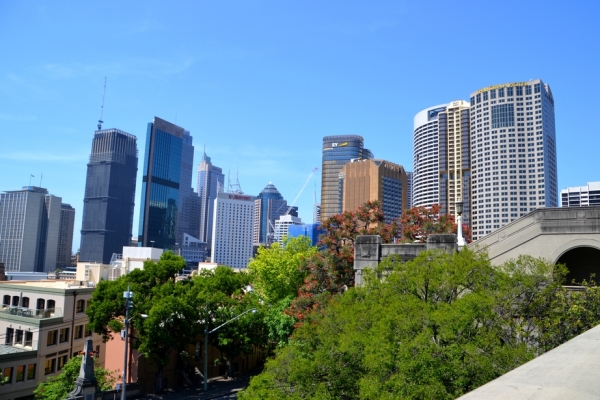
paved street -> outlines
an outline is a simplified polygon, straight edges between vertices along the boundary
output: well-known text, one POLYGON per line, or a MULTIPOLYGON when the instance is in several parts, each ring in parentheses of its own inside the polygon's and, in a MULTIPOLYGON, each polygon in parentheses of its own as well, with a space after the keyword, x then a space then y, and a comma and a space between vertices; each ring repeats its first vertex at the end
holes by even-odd
POLYGON ((237 398, 237 392, 248 386, 250 377, 255 375, 260 371, 250 371, 252 372, 237 375, 234 379, 229 380, 219 377, 209 380, 208 385, 208 391, 204 394, 202 385, 196 387, 180 388, 166 391, 159 395, 153 394, 137 398, 140 400, 172 400, 189 399, 210 400, 214 399, 225 400, 237 398))

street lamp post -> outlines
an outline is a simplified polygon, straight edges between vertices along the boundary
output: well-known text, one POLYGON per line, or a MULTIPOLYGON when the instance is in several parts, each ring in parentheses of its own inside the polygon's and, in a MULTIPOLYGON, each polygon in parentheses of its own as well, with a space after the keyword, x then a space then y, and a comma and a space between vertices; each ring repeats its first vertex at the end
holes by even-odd
POLYGON ((456 210, 457 216, 457 223, 458 227, 457 236, 457 243, 459 251, 466 245, 465 241, 463 237, 462 224, 462 216, 464 203, 463 203, 462 199, 456 202, 455 203, 456 210))
POLYGON ((237 319, 250 312, 255 313, 257 310, 254 308, 248 310, 229 320, 215 328, 209 331, 208 328, 208 322, 209 321, 205 320, 205 327, 204 334, 205 332, 204 345, 204 392, 208 391, 207 390, 207 386, 208 378, 207 379, 208 371, 208 338, 210 334, 216 331, 227 324, 237 319))
MULTIPOLYGON (((132 305, 131 302, 134 293, 130 291, 130 286, 128 285, 127 291, 123 293, 123 296, 126 300, 126 311, 125 322, 124 337, 125 341, 124 348, 124 359, 123 376, 121 396, 121 400, 126 400, 126 391, 128 359, 127 350, 128 350, 129 324, 131 319, 129 316, 129 312, 132 305)), ((147 315, 141 314, 142 318, 147 318, 147 315)))

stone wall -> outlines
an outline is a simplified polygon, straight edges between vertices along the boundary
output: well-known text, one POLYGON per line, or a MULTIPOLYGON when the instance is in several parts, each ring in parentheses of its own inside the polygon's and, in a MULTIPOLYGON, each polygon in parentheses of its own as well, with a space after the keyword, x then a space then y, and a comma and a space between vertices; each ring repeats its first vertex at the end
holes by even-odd
POLYGON ((457 237, 453 234, 437 234, 429 236, 426 243, 382 244, 382 238, 378 235, 372 235, 358 236, 355 241, 354 265, 356 286, 362 285, 362 271, 367 268, 371 268, 377 266, 382 260, 391 255, 397 255, 404 261, 408 261, 413 259, 420 253, 425 250, 442 250, 449 253, 457 252, 457 237))

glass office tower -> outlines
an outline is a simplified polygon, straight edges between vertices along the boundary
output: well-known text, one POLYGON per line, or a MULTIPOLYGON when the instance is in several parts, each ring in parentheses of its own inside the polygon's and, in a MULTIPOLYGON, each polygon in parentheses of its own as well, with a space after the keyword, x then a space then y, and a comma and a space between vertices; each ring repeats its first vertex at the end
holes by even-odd
POLYGON ((363 137, 356 135, 341 135, 337 136, 327 136, 323 138, 321 194, 321 218, 326 219, 339 212, 339 175, 344 165, 354 159, 372 159, 373 155, 370 150, 363 148, 363 137))
POLYGON ((80 261, 109 263, 113 254, 121 254, 123 246, 128 246, 131 240, 138 159, 137 146, 137 138, 131 134, 115 129, 95 131, 87 171, 81 234, 80 261))
POLYGON ((180 203, 180 189, 185 129, 159 118, 155 117, 153 122, 148 124, 145 151, 138 236, 138 245, 142 247, 155 247, 165 249, 171 249, 178 243, 177 226, 180 203))

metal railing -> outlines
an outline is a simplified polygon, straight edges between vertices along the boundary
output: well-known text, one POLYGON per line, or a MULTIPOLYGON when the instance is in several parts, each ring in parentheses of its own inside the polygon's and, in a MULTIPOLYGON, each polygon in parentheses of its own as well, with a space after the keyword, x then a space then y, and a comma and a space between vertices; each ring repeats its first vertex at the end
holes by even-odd
POLYGON ((33 309, 25 307, 14 306, 10 305, 2 305, 0 309, 0 313, 30 318, 41 319, 60 317, 63 317, 62 308, 59 307, 42 309, 33 309))

